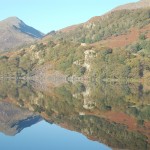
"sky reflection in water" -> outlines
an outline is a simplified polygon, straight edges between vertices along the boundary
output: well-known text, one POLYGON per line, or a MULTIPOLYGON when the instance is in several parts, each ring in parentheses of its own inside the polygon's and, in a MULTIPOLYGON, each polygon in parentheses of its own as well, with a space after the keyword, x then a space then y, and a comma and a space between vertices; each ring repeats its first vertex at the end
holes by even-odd
POLYGON ((0 149, 3 150, 42 150, 40 149, 47 150, 61 150, 59 149, 66 150, 109 150, 111 149, 102 144, 97 142, 91 141, 81 134, 76 132, 67 130, 56 125, 52 124, 52 125, 44 121, 42 121, 38 123, 29 128, 24 129, 23 131, 15 136, 7 136, 1 133, 0 134, 0 149))

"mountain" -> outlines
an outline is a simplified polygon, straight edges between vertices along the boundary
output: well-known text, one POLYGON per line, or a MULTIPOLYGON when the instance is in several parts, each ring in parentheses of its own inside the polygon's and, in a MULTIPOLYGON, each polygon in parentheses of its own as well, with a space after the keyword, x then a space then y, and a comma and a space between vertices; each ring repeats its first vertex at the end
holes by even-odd
POLYGON ((37 30, 25 24, 23 21, 16 17, 11 17, 1 21, 0 22, 0 51, 8 50, 27 44, 33 42, 38 39, 42 38, 44 34, 37 30))
POLYGON ((7 135, 14 135, 18 133, 25 128, 30 126, 40 121, 41 119, 42 118, 36 115, 32 112, 29 111, 25 109, 22 109, 10 103, 6 102, 0 102, 0 132, 2 132, 7 135))
MULTIPOLYGON (((45 37, 32 45, 11 53, 8 53, 0 56, 0 77, 5 78, 18 78, 30 80, 34 82, 36 76, 36 81, 40 82, 41 92, 37 93, 37 90, 30 95, 28 91, 24 89, 20 90, 16 90, 17 105, 26 106, 35 111, 40 113, 47 120, 62 125, 63 127, 68 126, 69 128, 82 133, 86 135, 90 138, 102 141, 108 143, 114 147, 118 147, 121 149, 136 149, 149 148, 148 139, 149 119, 149 91, 145 90, 142 84, 145 83, 148 89, 150 85, 150 8, 145 5, 149 1, 140 1, 136 3, 129 4, 131 9, 127 9, 128 5, 121 6, 102 16, 94 17, 85 23, 66 28, 59 31, 51 32, 45 37), (50 75, 55 72, 61 79, 60 73, 67 75, 66 80, 70 81, 70 86, 72 81, 84 81, 87 85, 89 80, 92 81, 91 88, 93 92, 79 84, 73 87, 66 85, 57 89, 52 89, 50 85, 45 88, 51 90, 44 96, 43 90, 45 89, 44 85, 42 81, 46 78, 50 79, 50 75), (103 115, 103 118, 98 117, 101 112, 98 112, 98 108, 104 112, 112 110, 112 114, 108 113, 108 118, 103 115), (136 134, 126 127, 132 125, 136 125, 138 129, 136 134), (127 85, 128 82, 131 86, 134 82, 139 84, 136 88, 130 89, 127 85), (109 87, 111 92, 102 88, 106 87, 106 82, 110 82, 109 87), (98 90, 94 89, 92 85, 99 86, 97 82, 102 86, 98 90), (135 118, 134 122, 128 122, 128 116, 135 118), (122 114, 118 116, 120 109, 127 115, 122 114), (145 136, 141 135, 144 128, 146 129, 145 136), (113 91, 111 87, 113 85, 118 88, 113 91), (144 122, 142 130, 138 128, 144 122), (132 8, 134 4, 141 6, 132 8), (91 109, 97 110, 95 115, 91 109), (99 82, 104 80, 104 86, 99 82), (24 94, 18 93, 18 91, 24 91, 24 94), (123 86, 118 86, 122 83, 126 84, 123 86), (143 101, 143 97, 146 97, 146 101, 143 101), (50 98, 47 96, 51 94, 50 98), (110 140, 110 133, 112 138, 110 140), (70 93, 72 90, 73 94, 70 93), (111 119, 112 123, 109 122, 111 119)), ((0 121, 9 116, 7 120, 1 121, 6 130, 2 128, 1 131, 8 133, 10 126, 15 127, 11 134, 17 134, 22 128, 22 122, 27 121, 30 117, 32 122, 32 115, 22 117, 18 118, 22 111, 14 113, 10 107, 5 112, 6 106, 0 107, 1 114, 0 121), (12 116, 7 114, 9 109, 11 114, 17 114, 12 116)), ((10 90, 11 94, 10 86, 1 92, 1 94, 10 90)), ((56 75, 54 75, 54 80, 57 80, 56 75)), ((27 114, 23 111, 23 115, 27 114)))
POLYGON ((149 10, 150 5, 150 1, 148 0, 141 0, 141 1, 120 6, 105 14, 101 16, 96 16, 90 19, 86 22, 78 25, 74 25, 70 27, 65 28, 58 31, 57 31, 55 35, 53 35, 54 38, 59 39, 63 38, 65 40, 70 40, 75 42, 86 43, 94 43, 103 40, 107 39, 112 36, 116 36, 129 32, 131 28, 141 27, 145 26, 149 24, 149 20, 150 8, 149 10))
MULTIPOLYGON (((53 31, 48 34, 43 38, 37 42, 30 46, 24 47, 24 48, 13 53, 9 53, 5 54, 0 57, 0 77, 10 77, 15 78, 16 76, 22 78, 28 77, 31 79, 37 78, 37 80, 42 82, 44 78, 50 76, 44 74, 49 74, 52 72, 59 71, 58 76, 61 74, 67 75, 69 77, 75 76, 80 77, 85 77, 85 79, 93 78, 97 78, 99 80, 111 79, 118 80, 135 80, 139 82, 145 82, 150 81, 150 64, 149 60, 150 56, 150 8, 145 5, 141 8, 135 9, 124 9, 109 12, 102 16, 94 17, 86 22, 81 24, 70 27, 57 31, 53 31)), ((140 4, 144 4, 148 1, 141 1, 129 5, 140 4)))
MULTIPOLYGON (((150 6, 150 1, 148 0, 141 0, 137 2, 136 2, 123 5, 117 7, 113 9, 107 13, 101 16, 92 17, 89 21, 86 22, 86 23, 92 20, 95 20, 99 18, 105 19, 103 18, 107 17, 107 15, 113 12, 121 10, 132 10, 144 8, 149 8, 150 6)), ((78 24, 80 25, 73 25, 60 30, 62 32, 68 32, 74 30, 79 26, 83 24, 78 24)))
POLYGON ((140 0, 140 1, 133 3, 126 4, 118 7, 112 10, 112 11, 123 10, 123 9, 130 10, 138 9, 142 8, 146 8, 150 7, 150 0, 140 0))

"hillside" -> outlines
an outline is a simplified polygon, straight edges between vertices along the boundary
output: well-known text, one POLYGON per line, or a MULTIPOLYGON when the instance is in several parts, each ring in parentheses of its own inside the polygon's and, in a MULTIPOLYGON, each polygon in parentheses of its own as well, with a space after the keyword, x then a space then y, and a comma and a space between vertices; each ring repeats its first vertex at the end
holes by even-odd
POLYGON ((37 30, 27 25, 22 21, 19 18, 15 17, 11 17, 1 21, 0 22, 0 51, 3 51, 12 49, 29 43, 33 42, 38 39, 42 38, 44 34, 37 30))
POLYGON ((115 8, 107 13, 101 16, 96 16, 92 18, 86 22, 81 24, 70 26, 60 30, 60 32, 64 32, 62 33, 72 31, 78 29, 76 28, 80 28, 83 26, 81 25, 87 24, 91 22, 92 23, 94 21, 100 21, 108 17, 108 15, 109 15, 114 12, 116 13, 116 11, 127 10, 133 10, 142 9, 149 8, 150 6, 150 1, 148 0, 140 0, 140 1, 133 3, 126 4, 121 6, 119 6, 116 8, 115 8))
POLYGON ((62 39, 67 40, 68 40, 76 42, 85 43, 94 43, 103 40, 105 40, 113 36, 118 36, 129 33, 131 29, 136 28, 138 28, 138 30, 149 24, 150 20, 149 18, 149 14, 150 10, 147 8, 142 8, 144 9, 126 10, 114 11, 103 16, 95 17, 92 18, 88 21, 87 22, 71 28, 72 27, 58 31, 54 36, 53 34, 53 38, 58 39, 64 38, 62 39))
POLYGON ((90 19, 88 22, 75 26, 71 27, 67 30, 63 29, 63 31, 51 32, 41 40, 30 46, 19 49, 15 52, 5 54, 0 57, 0 77, 23 78, 27 78, 34 79, 36 76, 36 80, 41 81, 42 77, 45 78, 49 78, 49 75, 44 75, 55 73, 59 76, 65 75, 69 77, 72 76, 83 77, 86 79, 93 78, 97 80, 104 80, 108 79, 112 80, 123 80, 132 81, 145 82, 149 81, 150 77, 150 14, 150 8, 139 8, 141 9, 127 10, 120 10, 109 13, 103 16, 98 17, 90 19))
POLYGON ((130 3, 125 5, 120 6, 112 10, 112 11, 123 10, 123 9, 132 10, 142 8, 146 8, 150 7, 150 1, 148 0, 141 0, 139 1, 134 3, 130 3))

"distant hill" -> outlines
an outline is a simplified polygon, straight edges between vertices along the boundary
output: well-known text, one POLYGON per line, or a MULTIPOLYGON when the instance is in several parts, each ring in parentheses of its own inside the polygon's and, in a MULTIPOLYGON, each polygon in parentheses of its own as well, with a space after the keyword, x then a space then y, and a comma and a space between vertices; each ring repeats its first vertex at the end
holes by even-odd
POLYGON ((0 51, 8 50, 11 49, 27 44, 32 42, 43 37, 44 34, 30 26, 26 25, 23 21, 16 17, 11 17, 1 21, 0 22, 0 51))
POLYGON ((11 135, 12 136, 20 132, 25 128, 37 123, 38 122, 42 119, 40 117, 25 109, 22 109, 10 103, 6 102, 0 102, 0 132, 2 132, 7 135, 11 135))

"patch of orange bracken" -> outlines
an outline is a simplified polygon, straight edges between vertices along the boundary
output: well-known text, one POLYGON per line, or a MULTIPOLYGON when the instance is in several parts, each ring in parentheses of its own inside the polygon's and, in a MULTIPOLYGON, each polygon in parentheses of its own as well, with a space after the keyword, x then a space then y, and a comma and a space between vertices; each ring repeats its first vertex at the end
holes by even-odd
POLYGON ((79 25, 74 25, 67 27, 60 30, 59 31, 64 33, 72 31, 76 29, 79 25))
POLYGON ((134 118, 129 116, 126 114, 122 112, 118 112, 108 111, 110 112, 106 112, 104 115, 106 118, 117 123, 119 123, 127 125, 129 129, 135 129, 136 125, 137 124, 135 119, 134 118))
POLYGON ((133 28, 128 33, 117 36, 113 36, 108 38, 109 39, 103 40, 102 41, 92 44, 90 44, 94 46, 95 45, 101 45, 106 46, 112 48, 116 48, 123 47, 135 42, 139 39, 139 35, 143 33, 146 33, 147 38, 150 38, 150 24, 141 29, 133 28))
POLYGON ((140 32, 141 33, 146 33, 147 38, 150 38, 150 24, 148 24, 148 25, 141 29, 140 32))
POLYGON ((148 138, 148 142, 150 143, 150 122, 145 122, 144 124, 144 128, 139 129, 139 131, 145 134, 148 138))
POLYGON ((136 29, 132 29, 129 33, 120 35, 118 36, 113 36, 105 40, 103 40, 99 42, 98 42, 91 45, 100 45, 98 44, 113 48, 123 47, 128 45, 138 40, 139 35, 139 31, 136 29))
POLYGON ((137 124, 137 120, 134 118, 122 112, 118 112, 110 111, 108 113, 107 111, 104 115, 104 117, 111 121, 118 123, 123 124, 127 126, 129 130, 136 131, 138 131, 142 133, 146 136, 148 137, 149 144, 150 142, 150 122, 145 122, 143 126, 141 126, 137 124))
POLYGON ((91 112, 85 111, 85 115, 91 115, 104 118, 110 121, 111 122, 113 122, 124 125, 128 128, 128 130, 141 132, 144 135, 148 138, 148 142, 150 143, 150 123, 149 121, 145 122, 143 126, 138 125, 137 123, 137 119, 122 112, 113 111, 101 112, 97 110, 98 111, 91 112))

